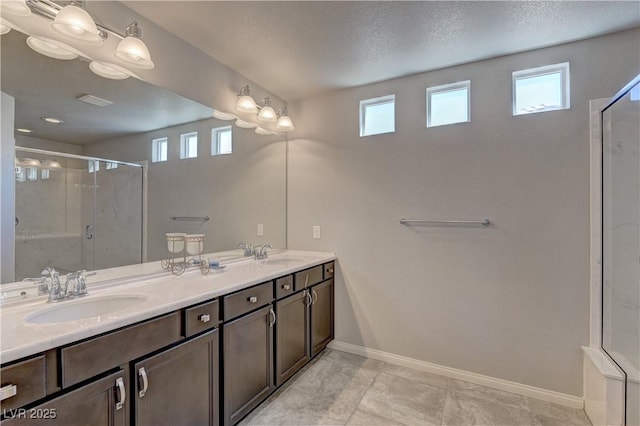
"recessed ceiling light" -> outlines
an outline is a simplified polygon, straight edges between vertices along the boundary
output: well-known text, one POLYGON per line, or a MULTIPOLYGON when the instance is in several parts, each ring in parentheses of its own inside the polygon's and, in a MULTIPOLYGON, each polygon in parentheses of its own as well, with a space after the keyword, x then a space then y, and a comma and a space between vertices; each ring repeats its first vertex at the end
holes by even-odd
POLYGON ((118 65, 110 63, 93 61, 89 65, 91 71, 100 76, 106 78, 116 80, 122 80, 128 78, 131 74, 128 70, 118 65))
POLYGON ((27 43, 32 49, 41 54, 56 59, 71 60, 78 57, 79 52, 75 49, 59 41, 44 37, 29 36, 27 39, 27 43))
POLYGON ((114 102, 109 100, 98 97, 93 95, 87 94, 83 95, 79 95, 76 99, 83 102, 96 106, 101 107, 105 107, 110 105, 114 103, 114 102))
POLYGON ((41 117, 41 119, 48 123, 57 124, 61 124, 65 122, 63 120, 52 117, 41 117))
POLYGON ((32 133, 32 130, 25 128, 17 128, 16 131, 23 133, 32 133))

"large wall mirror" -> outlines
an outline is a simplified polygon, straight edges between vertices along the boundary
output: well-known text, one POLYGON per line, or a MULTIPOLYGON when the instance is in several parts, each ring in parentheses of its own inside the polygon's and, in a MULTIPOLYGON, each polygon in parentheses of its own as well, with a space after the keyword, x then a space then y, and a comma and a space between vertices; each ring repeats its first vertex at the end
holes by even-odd
POLYGON ((166 232, 205 234, 204 253, 237 249, 238 243, 271 244, 278 249, 286 247, 286 141, 279 135, 258 135, 251 129, 237 127, 231 122, 211 118, 212 109, 132 77, 125 80, 109 80, 93 74, 84 59, 59 60, 40 55, 27 46, 25 34, 13 30, 1 36, 1 91, 15 98, 16 146, 30 149, 16 151, 16 279, 39 276, 43 267, 52 266, 61 270, 106 268, 139 262, 159 260, 167 256, 166 232), (87 103, 78 99, 87 95, 113 102, 105 107, 87 103), (61 118, 65 123, 54 124, 43 121, 43 117, 61 118), (141 236, 138 243, 130 238, 137 232, 141 236), (21 133, 16 129, 29 129, 31 133, 21 133), (162 161, 153 161, 154 151, 162 161), (36 165, 29 166, 29 160, 37 160, 36 165))

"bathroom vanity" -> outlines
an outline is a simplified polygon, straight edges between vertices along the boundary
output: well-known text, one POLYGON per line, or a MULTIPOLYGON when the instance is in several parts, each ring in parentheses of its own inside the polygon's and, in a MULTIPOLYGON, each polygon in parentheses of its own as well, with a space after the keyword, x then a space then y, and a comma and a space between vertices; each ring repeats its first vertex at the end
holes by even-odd
MULTIPOLYGON (((196 270, 177 276, 164 273, 115 278, 106 284, 89 288, 89 296, 46 305, 46 296, 5 304, 2 310, 2 394, 1 411, 3 425, 35 424, 60 425, 86 424, 99 425, 234 425, 321 351, 334 336, 334 255, 330 253, 285 251, 265 261, 247 260, 229 264, 223 272, 202 275, 196 270), (100 302, 100 309, 92 308, 100 302)), ((105 271, 105 276, 123 275, 122 267, 105 271)), ((137 267, 151 270, 156 262, 137 267)))

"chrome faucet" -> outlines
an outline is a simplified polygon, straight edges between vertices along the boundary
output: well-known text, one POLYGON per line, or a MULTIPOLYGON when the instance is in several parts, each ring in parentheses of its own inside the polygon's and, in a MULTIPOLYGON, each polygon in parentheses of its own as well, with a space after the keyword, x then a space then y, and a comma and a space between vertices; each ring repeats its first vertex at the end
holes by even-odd
POLYGON ((240 242, 237 247, 243 249, 244 251, 244 257, 250 257, 254 255, 254 249, 251 244, 240 242))
POLYGON ((273 246, 270 244, 265 244, 260 247, 256 247, 254 258, 257 260, 268 260, 267 249, 273 249, 273 246))
POLYGON ((56 275, 56 279, 52 281, 53 283, 50 289, 48 303, 55 302, 76 297, 81 297, 88 294, 87 288, 86 277, 97 274, 95 272, 89 273, 85 270, 81 270, 66 274, 64 288, 60 282, 58 273, 54 271, 56 275))
POLYGON ((39 296, 49 293, 49 285, 47 281, 47 275, 50 275, 52 268, 45 268, 41 273, 41 277, 37 278, 24 278, 22 282, 33 282, 38 284, 38 288, 37 288, 39 296))

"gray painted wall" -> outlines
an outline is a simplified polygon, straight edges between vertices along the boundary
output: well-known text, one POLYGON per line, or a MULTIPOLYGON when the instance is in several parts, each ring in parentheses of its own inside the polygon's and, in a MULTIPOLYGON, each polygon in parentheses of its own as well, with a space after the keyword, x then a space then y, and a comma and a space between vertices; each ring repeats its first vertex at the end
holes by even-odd
POLYGON ((312 97, 295 104, 297 133, 289 141, 288 186, 288 248, 335 251, 340 261, 336 281, 336 339, 342 341, 455 368, 578 396, 582 394, 582 362, 580 346, 588 344, 589 282, 589 99, 609 97, 638 73, 640 32, 635 30, 550 48, 518 54, 312 97), (511 112, 511 71, 567 61, 571 62, 571 109, 514 117, 511 112), (471 79, 471 123, 427 129, 425 123, 425 87, 471 79), (358 127, 358 101, 396 93, 396 133, 360 138, 358 127), (416 218, 472 219, 488 217, 494 223, 490 228, 408 227, 397 223, 402 216, 416 218), (312 240, 312 225, 322 226, 322 239, 312 240))

